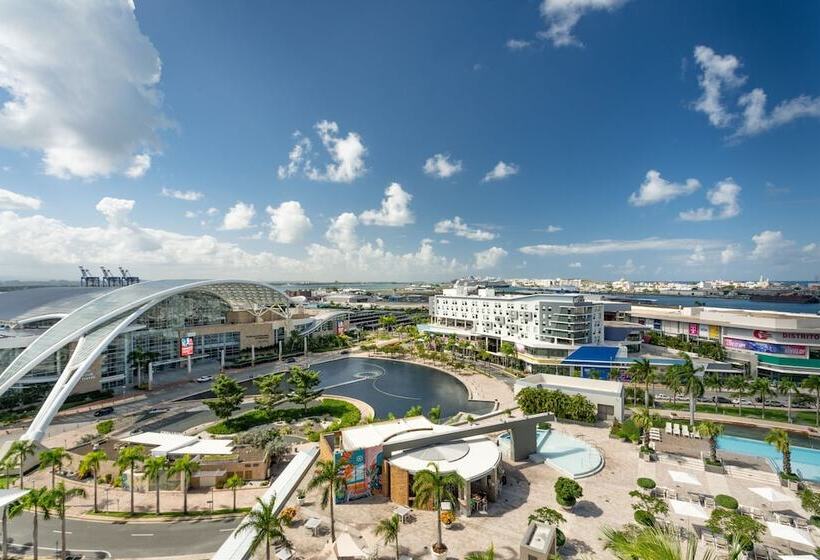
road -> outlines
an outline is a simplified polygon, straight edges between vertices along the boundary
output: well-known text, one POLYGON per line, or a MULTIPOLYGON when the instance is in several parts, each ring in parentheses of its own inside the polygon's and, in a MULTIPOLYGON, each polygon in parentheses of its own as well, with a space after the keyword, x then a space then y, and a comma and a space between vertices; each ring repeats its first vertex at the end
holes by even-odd
MULTIPOLYGON (((87 558, 134 558, 202 554, 206 554, 216 551, 229 534, 240 522, 239 518, 228 519, 184 521, 164 523, 129 523, 122 521, 102 522, 70 519, 66 520, 67 534, 68 549, 82 554, 87 558)), ((12 551, 17 552, 23 547, 30 551, 32 540, 32 515, 26 511, 19 517, 9 521, 9 532, 12 551)), ((53 556, 60 545, 59 520, 54 518, 47 520, 40 518, 39 523, 39 541, 38 546, 43 557, 53 556)))

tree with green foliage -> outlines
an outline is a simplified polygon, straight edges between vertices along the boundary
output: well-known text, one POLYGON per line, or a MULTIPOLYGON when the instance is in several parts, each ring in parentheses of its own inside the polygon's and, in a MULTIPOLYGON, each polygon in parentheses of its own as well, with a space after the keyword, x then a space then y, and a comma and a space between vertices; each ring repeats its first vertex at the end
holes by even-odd
POLYGON ((749 386, 748 381, 741 375, 733 375, 728 378, 726 385, 732 392, 732 396, 736 398, 738 402, 738 415, 742 417, 743 416, 742 409, 742 397, 748 396, 749 386))
POLYGON ((63 482, 61 482, 49 492, 49 498, 60 520, 61 550, 60 558, 65 558, 67 550, 66 541, 66 535, 67 535, 65 522, 66 518, 66 503, 74 497, 85 496, 86 494, 82 488, 66 488, 63 482))
POLYGON ((693 535, 682 537, 674 527, 641 527, 634 525, 626 525, 623 529, 617 530, 610 528, 604 528, 603 533, 605 544, 605 549, 611 551, 614 556, 621 560, 649 559, 656 560, 717 560, 717 556, 713 550, 708 549, 704 551, 698 550, 699 540, 693 535))
POLYGON ((422 416, 423 414, 423 410, 421 405, 414 405, 405 412, 404 417, 407 418, 422 416))
POLYGON ((19 465, 19 482, 21 490, 24 486, 24 472, 26 459, 30 456, 34 454, 36 450, 36 446, 34 442, 27 440, 18 440, 13 442, 9 449, 7 459, 15 458, 19 465))
POLYGON ((765 414, 766 400, 770 397, 776 394, 772 388, 769 380, 762 377, 758 377, 751 382, 749 386, 750 394, 754 396, 760 400, 762 406, 761 411, 761 419, 765 419, 765 414))
POLYGON ((381 315, 378 320, 380 327, 386 329, 384 330, 392 331, 396 324, 397 320, 395 315, 390 314, 386 315, 381 315))
POLYGON ((155 511, 158 516, 160 512, 161 476, 168 469, 168 460, 166 456, 152 456, 145 459, 143 466, 144 475, 149 480, 153 480, 155 484, 156 500, 155 511))
POLYGON ((681 380, 679 371, 673 366, 669 366, 663 376, 663 382, 667 387, 671 393, 673 405, 676 405, 676 400, 681 388, 681 380))
POLYGON ((225 482, 224 487, 232 490, 232 511, 236 511, 236 497, 237 489, 245 485, 245 481, 242 476, 237 473, 233 473, 225 482))
POLYGON ((399 533, 401 522, 401 518, 396 514, 394 514, 389 518, 381 520, 377 525, 375 530, 375 534, 383 539, 384 544, 387 546, 394 543, 396 552, 396 560, 399 560, 400 556, 399 533))
POLYGON ((255 380, 254 381, 259 393, 255 399, 256 407, 268 413, 272 412, 278 404, 282 402, 287 396, 286 391, 281 387, 286 373, 282 372, 280 373, 272 373, 255 380))
MULTIPOLYGON (((719 393, 723 387, 723 381, 719 373, 711 372, 704 374, 703 379, 704 387, 709 390, 719 393)), ((717 396, 714 397, 714 403, 715 413, 718 413, 718 401, 717 396)))
POLYGON ((129 352, 126 359, 130 363, 137 373, 137 385, 142 385, 142 371, 143 367, 149 366, 151 362, 157 360, 160 356, 157 352, 149 351, 144 351, 138 347, 133 350, 134 351, 129 352))
POLYGON ((652 414, 648 408, 644 407, 640 407, 632 417, 632 419, 635 425, 642 430, 643 442, 643 446, 648 447, 650 441, 649 437, 650 433, 650 429, 659 418, 656 414, 652 414))
POLYGON ((816 414, 815 427, 820 426, 820 376, 811 375, 802 381, 801 386, 802 388, 815 395, 815 406, 816 414))
POLYGON ((134 470, 137 464, 141 463, 145 460, 146 456, 145 448, 141 445, 129 445, 120 449, 115 464, 119 468, 121 476, 127 469, 129 472, 130 505, 130 514, 134 515, 134 470))
POLYGON ((317 371, 296 366, 290 369, 289 381, 293 389, 288 399, 295 404, 302 405, 305 411, 309 403, 321 395, 323 390, 317 388, 321 381, 320 373, 317 371))
POLYGON ((103 450, 93 450, 83 456, 79 465, 78 472, 79 476, 84 479, 90 472, 93 477, 93 512, 98 513, 98 475, 103 461, 109 459, 103 450))
POLYGON ((245 391, 236 380, 220 372, 212 383, 211 388, 214 398, 203 400, 204 404, 221 420, 225 420, 231 417, 234 412, 240 409, 245 391))
POLYGON ((644 511, 654 515, 665 515, 668 511, 668 505, 664 500, 651 494, 651 492, 646 492, 639 490, 633 490, 629 492, 629 496, 636 499, 638 501, 632 504, 633 509, 637 511, 644 511))
POLYGON ((39 533, 38 526, 38 521, 41 514, 44 520, 50 519, 53 506, 51 491, 46 488, 33 488, 26 494, 13 503, 9 508, 8 514, 10 518, 15 518, 25 511, 30 510, 33 516, 32 549, 33 559, 37 560, 39 551, 38 540, 39 533))
POLYGON ((63 467, 64 462, 72 457, 70 455, 63 447, 55 447, 55 448, 44 450, 39 454, 40 470, 50 469, 51 473, 51 488, 54 489, 56 481, 56 472, 63 467))
POLYGON ((556 545, 560 548, 565 543, 566 538, 560 527, 561 524, 566 522, 566 520, 562 514, 556 510, 548 507, 540 507, 532 512, 528 517, 528 523, 538 522, 545 523, 555 528, 556 536, 556 545))
POLYGON ((338 494, 345 491, 347 486, 347 480, 344 473, 347 463, 343 461, 338 462, 334 459, 330 460, 317 460, 313 475, 307 486, 308 491, 321 488, 321 506, 323 510, 329 506, 331 531, 331 541, 335 541, 335 522, 334 503, 338 494))
POLYGON ((254 448, 265 452, 271 460, 276 460, 284 451, 287 446, 283 439, 279 430, 274 427, 266 426, 260 428, 246 431, 234 437, 234 443, 242 445, 249 445, 254 448))
POLYGON ((714 509, 706 523, 706 527, 713 533, 723 535, 728 541, 738 544, 742 550, 751 550, 754 544, 760 542, 765 531, 765 526, 750 516, 746 515, 734 510, 719 507, 714 509))
POLYGON ((791 468, 791 459, 790 440, 788 432, 780 428, 774 428, 769 431, 764 440, 768 444, 773 445, 782 456, 782 474, 786 477, 792 477, 793 475, 791 468))
POLYGON ((576 503, 578 498, 583 497, 583 492, 582 488, 575 480, 565 477, 559 477, 554 484, 554 488, 556 495, 556 500, 561 506, 569 508, 573 507, 576 503))
POLYGON ((437 540, 432 549, 438 554, 446 552, 447 548, 442 539, 441 505, 443 501, 449 501, 454 504, 458 501, 459 489, 464 487, 465 481, 457 472, 441 473, 437 464, 430 462, 427 469, 415 473, 412 487, 416 502, 420 507, 427 507, 436 510, 437 530, 437 540))
POLYGON ((679 373, 681 384, 681 389, 684 395, 689 397, 690 426, 694 427, 695 421, 696 402, 699 397, 703 396, 704 392, 704 386, 703 381, 698 374, 703 368, 699 366, 695 367, 690 357, 684 353, 679 354, 684 361, 683 364, 671 366, 670 369, 675 368, 679 373))
POLYGON ((267 503, 261 498, 257 498, 257 507, 253 508, 242 523, 236 530, 237 535, 250 530, 253 534, 249 553, 252 557, 264 542, 266 560, 270 560, 272 546, 280 546, 288 548, 292 546, 285 534, 281 517, 276 512, 276 497, 274 496, 267 503))
POLYGON ((716 464, 719 462, 717 456, 717 437, 722 433, 724 429, 723 425, 710 421, 702 421, 697 424, 696 430, 700 436, 707 439, 709 444, 710 454, 709 460, 712 464, 716 464))
POLYGON ((628 371, 632 379, 635 383, 644 383, 644 406, 648 409, 650 405, 649 400, 649 386, 657 381, 656 369, 651 364, 648 359, 640 359, 632 363, 628 370, 628 371))
POLYGON ((174 461, 168 470, 169 475, 180 474, 180 480, 183 493, 183 514, 187 514, 188 510, 187 499, 191 476, 200 469, 200 463, 194 460, 187 453, 174 461))
POLYGON ((113 431, 114 426, 114 422, 111 418, 100 422, 96 424, 96 429, 99 436, 105 436, 109 434, 113 431))
POLYGON ((428 419, 432 422, 438 424, 441 420, 441 408, 440 404, 435 406, 431 407, 428 413, 428 419))
POLYGON ((477 551, 471 552, 465 555, 464 560, 495 560, 494 545, 491 543, 488 548, 482 551, 477 551))
POLYGON ((820 514, 820 493, 814 491, 806 487, 800 494, 801 502, 802 507, 811 514, 812 520, 816 520, 820 514))
POLYGON ((789 423, 793 423, 792 412, 792 400, 794 395, 799 395, 799 388, 796 382, 791 377, 783 377, 777 382, 776 389, 777 393, 787 396, 787 420, 789 423))
POLYGON ((510 365, 510 361, 517 358, 517 351, 516 346, 511 342, 505 341, 500 345, 500 350, 501 354, 505 357, 505 364, 508 368, 510 365))

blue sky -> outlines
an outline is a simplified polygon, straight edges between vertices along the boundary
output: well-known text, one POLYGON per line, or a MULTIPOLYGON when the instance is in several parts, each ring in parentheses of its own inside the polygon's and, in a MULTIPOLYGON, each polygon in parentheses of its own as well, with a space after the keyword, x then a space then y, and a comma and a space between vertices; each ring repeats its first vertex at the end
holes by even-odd
POLYGON ((820 34, 820 4, 807 2, 776 6, 764 1, 536 0, 529 1, 371 2, 248 2, 237 6, 222 2, 111 2, 94 7, 38 1, 0 6, 0 253, 0 278, 72 278, 77 265, 124 265, 146 277, 225 276, 290 280, 425 280, 473 274, 513 277, 660 278, 813 278, 820 274, 820 233, 815 221, 820 201, 820 34), (44 13, 58 13, 60 24, 43 25, 44 13))

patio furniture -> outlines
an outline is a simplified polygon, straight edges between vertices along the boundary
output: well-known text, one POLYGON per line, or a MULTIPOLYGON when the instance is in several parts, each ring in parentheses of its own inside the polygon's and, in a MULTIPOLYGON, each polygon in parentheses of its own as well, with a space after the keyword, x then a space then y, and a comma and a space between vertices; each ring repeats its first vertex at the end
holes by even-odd
POLYGON ((399 506, 393 509, 393 513, 399 516, 402 522, 403 523, 407 523, 407 519, 412 510, 410 508, 403 506, 399 506))
POLYGON ((696 439, 701 439, 701 436, 698 430, 697 429, 693 429, 692 433, 692 437, 693 437, 696 439))
POLYGON ((293 556, 293 551, 288 548, 282 548, 276 552, 275 555, 279 560, 290 560, 293 556))
POLYGON ((321 524, 320 518, 312 517, 305 522, 305 527, 311 531, 314 537, 317 536, 317 531, 321 524))
POLYGON ((670 436, 673 432, 672 423, 670 422, 666 422, 665 425, 665 433, 670 434, 670 436))
POLYGON ((704 499, 704 504, 703 504, 705 507, 714 509, 716 506, 714 498, 707 495, 704 499))
POLYGON ((797 517, 798 518, 794 518, 795 526, 801 529, 808 529, 809 525, 807 520, 803 518, 797 517))
POLYGON ((684 424, 681 428, 681 434, 682 436, 687 438, 691 437, 690 434, 688 425, 684 424))
POLYGON ((680 424, 675 423, 674 425, 673 423, 673 434, 676 436, 680 436, 681 434, 681 428, 680 424))

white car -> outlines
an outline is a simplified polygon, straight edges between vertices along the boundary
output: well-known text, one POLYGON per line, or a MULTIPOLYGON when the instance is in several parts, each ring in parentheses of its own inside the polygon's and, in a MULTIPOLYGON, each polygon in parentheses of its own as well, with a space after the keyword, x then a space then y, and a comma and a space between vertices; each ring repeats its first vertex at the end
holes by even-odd
POLYGON ((665 400, 669 400, 669 397, 663 393, 659 393, 654 396, 654 399, 660 401, 665 400))
POLYGON ((209 382, 213 380, 213 376, 204 375, 197 378, 196 377, 196 382, 199 383, 205 383, 209 382))

